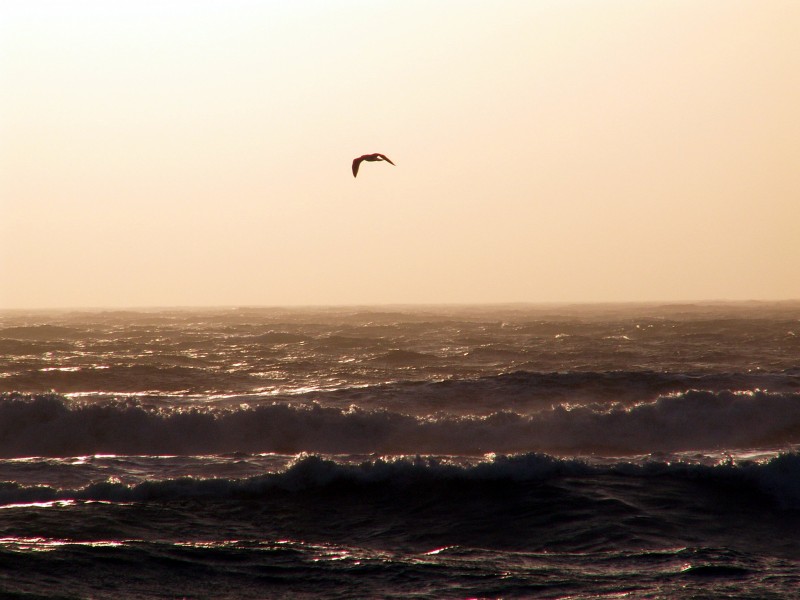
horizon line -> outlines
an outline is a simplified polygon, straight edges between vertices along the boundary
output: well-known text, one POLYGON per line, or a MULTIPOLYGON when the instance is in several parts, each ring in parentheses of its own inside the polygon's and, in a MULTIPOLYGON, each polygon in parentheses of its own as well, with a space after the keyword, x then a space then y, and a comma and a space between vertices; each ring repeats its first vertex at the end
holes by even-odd
POLYGON ((800 304, 800 298, 768 299, 713 299, 653 300, 536 301, 441 302, 385 302, 363 303, 297 304, 204 304, 192 305, 188 304, 116 305, 79 305, 23 307, 0 307, 0 313, 91 311, 121 312, 126 311, 142 312, 172 310, 178 311, 205 310, 300 310, 394 308, 430 308, 531 307, 595 307, 628 306, 677 307, 675 306, 754 305, 800 304))

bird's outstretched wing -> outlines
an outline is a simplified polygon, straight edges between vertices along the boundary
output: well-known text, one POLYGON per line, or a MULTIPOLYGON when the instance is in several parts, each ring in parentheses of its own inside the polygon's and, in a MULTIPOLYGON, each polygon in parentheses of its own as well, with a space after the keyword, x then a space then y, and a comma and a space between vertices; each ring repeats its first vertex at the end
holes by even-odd
POLYGON ((352 168, 353 176, 356 177, 361 163, 363 159, 363 157, 359 157, 359 158, 354 159, 352 163, 352 168))
POLYGON ((352 167, 353 176, 356 177, 360 166, 361 162, 365 160, 369 162, 381 161, 385 161, 391 164, 397 166, 389 158, 382 154, 378 153, 363 155, 353 160, 352 167))

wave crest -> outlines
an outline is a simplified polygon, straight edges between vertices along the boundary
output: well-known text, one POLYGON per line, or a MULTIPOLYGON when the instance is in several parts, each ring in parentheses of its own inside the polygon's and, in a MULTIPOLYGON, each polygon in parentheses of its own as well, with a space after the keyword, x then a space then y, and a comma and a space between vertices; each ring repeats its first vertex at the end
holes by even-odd
POLYGON ((276 403, 227 409, 153 408, 132 400, 84 403, 53 394, 36 395, 0 394, 0 457, 71 456, 89 454, 204 454, 232 452, 273 452, 282 453, 315 452, 333 454, 447 454, 480 455, 488 452, 519 453, 535 451, 571 454, 596 452, 616 455, 713 449, 728 450, 795 444, 800 441, 800 393, 689 391, 629 407, 581 406, 569 409, 561 406, 529 415, 502 411, 485 416, 454 416, 420 417, 393 412, 276 403))
POLYGON ((537 484, 566 477, 590 479, 594 477, 620 476, 644 479, 666 477, 724 487, 728 490, 758 492, 770 496, 781 508, 800 509, 800 453, 783 454, 763 463, 744 461, 738 464, 728 462, 713 466, 680 462, 670 463, 651 461, 639 464, 622 462, 608 465, 591 464, 575 459, 560 459, 542 454, 531 453, 516 456, 499 456, 468 466, 452 464, 442 459, 417 457, 391 460, 377 459, 356 464, 344 464, 317 456, 302 456, 284 471, 242 479, 184 477, 175 479, 148 481, 131 485, 110 481, 99 482, 77 489, 59 489, 47 486, 25 486, 15 483, 0 483, 0 505, 74 500, 82 501, 137 502, 201 499, 218 500, 256 498, 275 493, 318 493, 322 488, 361 493, 368 489, 375 491, 422 489, 430 490, 441 484, 451 489, 454 484, 494 488, 498 485, 520 485, 537 484))

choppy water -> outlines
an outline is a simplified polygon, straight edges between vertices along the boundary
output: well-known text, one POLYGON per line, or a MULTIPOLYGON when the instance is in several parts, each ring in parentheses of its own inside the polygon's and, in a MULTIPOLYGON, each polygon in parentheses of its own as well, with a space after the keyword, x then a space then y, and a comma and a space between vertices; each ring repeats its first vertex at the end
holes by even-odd
POLYGON ((134 598, 398 597, 687 598, 800 598, 800 303, 777 304, 559 307, 493 307, 299 310, 253 309, 0 313, 0 593, 17 597, 134 598))

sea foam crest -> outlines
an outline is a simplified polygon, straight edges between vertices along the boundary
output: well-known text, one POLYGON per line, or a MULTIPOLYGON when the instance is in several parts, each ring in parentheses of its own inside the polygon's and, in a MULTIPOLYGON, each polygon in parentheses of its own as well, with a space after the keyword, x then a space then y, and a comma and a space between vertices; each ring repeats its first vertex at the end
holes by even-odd
POLYGON ((595 452, 618 455, 691 450, 728 450, 800 443, 800 394, 794 393, 689 391, 629 407, 580 406, 569 409, 561 406, 528 415, 503 411, 486 416, 453 416, 417 417, 383 410, 345 409, 277 403, 231 409, 154 409, 129 401, 79 403, 57 395, 0 394, 0 457, 49 456, 72 456, 90 454, 205 454, 235 452, 253 452, 351 454, 450 454, 521 453, 534 451, 573 454, 595 452))

